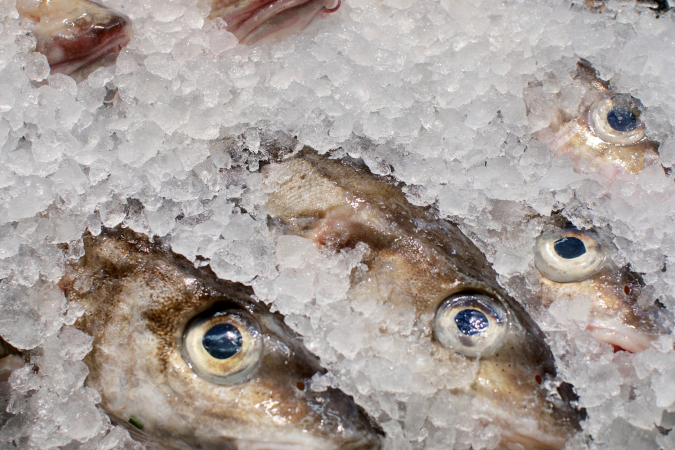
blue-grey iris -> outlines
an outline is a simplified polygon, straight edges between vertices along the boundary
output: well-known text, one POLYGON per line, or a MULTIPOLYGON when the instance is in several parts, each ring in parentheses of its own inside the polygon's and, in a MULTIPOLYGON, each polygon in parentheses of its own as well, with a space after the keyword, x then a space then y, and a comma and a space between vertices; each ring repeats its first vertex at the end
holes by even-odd
POLYGON ((637 118, 632 111, 624 108, 613 108, 607 115, 607 122, 615 131, 627 132, 636 129, 638 125, 637 118))
POLYGON ((457 326, 464 335, 472 337, 485 331, 489 326, 489 321, 485 314, 475 309, 465 309, 456 314, 455 319, 457 326))
POLYGON ((584 243, 579 239, 575 237, 565 237, 555 242, 554 245, 555 252, 560 256, 565 259, 573 259, 578 257, 586 253, 586 249, 584 243))
POLYGON ((242 336, 239 330, 233 325, 225 323, 221 323, 214 326, 207 331, 203 336, 202 343, 206 351, 213 357, 217 359, 227 359, 235 355, 242 348, 242 336))

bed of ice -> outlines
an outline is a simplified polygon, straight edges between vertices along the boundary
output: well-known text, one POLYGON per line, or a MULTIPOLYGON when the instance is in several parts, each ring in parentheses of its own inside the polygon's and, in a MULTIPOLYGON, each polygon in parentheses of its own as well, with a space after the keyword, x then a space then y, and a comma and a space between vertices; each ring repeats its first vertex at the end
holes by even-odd
MULTIPOLYGON (((28 351, 39 370, 19 369, 0 390, 0 448, 104 449, 141 447, 95 407, 99 394, 83 385, 88 370, 81 360, 91 347, 91 338, 70 326, 82 312, 78 304, 68 304, 57 286, 66 260, 82 256, 81 235, 123 223, 137 231, 164 238, 174 250, 201 265, 209 264, 220 277, 253 285, 257 295, 281 312, 330 371, 313 385, 335 385, 352 395, 387 431, 387 449, 496 449, 499 429, 478 427, 455 398, 452 409, 442 387, 467 383, 456 367, 432 367, 424 357, 430 343, 414 339, 416 331, 406 311, 360 310, 345 300, 350 271, 359 265, 361 248, 335 255, 320 252, 299 237, 274 237, 266 227, 265 190, 258 168, 274 148, 294 152, 307 145, 323 152, 340 148, 365 160, 374 173, 389 174, 406 183, 406 195, 416 204, 433 204, 442 216, 457 222, 492 260, 505 286, 526 304, 535 282, 531 246, 548 216, 555 210, 580 226, 610 227, 618 250, 615 259, 642 273, 647 284, 639 301, 649 304, 658 299, 670 314, 675 308, 675 283, 669 261, 675 253, 675 185, 670 171, 657 164, 636 175, 623 175, 613 181, 574 172, 568 159, 555 156, 531 134, 547 124, 545 118, 528 116, 523 98, 566 91, 571 111, 580 94, 572 78, 578 58, 586 58, 616 90, 641 99, 649 135, 660 142, 660 163, 669 170, 675 163, 675 14, 656 13, 640 3, 608 1, 601 13, 565 0, 346 0, 341 9, 301 34, 251 47, 240 46, 218 21, 207 21, 208 5, 196 0, 110 0, 103 3, 132 17, 135 37, 114 66, 97 70, 81 85, 64 75, 51 75, 45 56, 30 51, 36 43, 19 24, 12 0, 1 0, 0 13, 0 335, 15 346, 28 351), (372 328, 385 319, 399 331, 384 339, 373 339, 372 328)), ((583 330, 586 298, 557 304, 548 311, 529 308, 549 338, 562 378, 574 385, 588 414, 583 436, 567 444, 570 449, 675 449, 675 358, 672 336, 663 335, 653 348, 638 354, 614 353, 583 330)))

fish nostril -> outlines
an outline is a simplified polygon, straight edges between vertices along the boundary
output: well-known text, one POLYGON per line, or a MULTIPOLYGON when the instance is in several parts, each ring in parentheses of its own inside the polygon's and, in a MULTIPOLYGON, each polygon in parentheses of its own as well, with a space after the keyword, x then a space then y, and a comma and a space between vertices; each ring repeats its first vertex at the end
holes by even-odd
POLYGON ((305 387, 305 385, 302 381, 298 381, 296 384, 297 388, 302 391, 304 391, 305 387))
POLYGON ((535 382, 536 380, 537 384, 541 384, 543 380, 542 381, 542 377, 538 374, 535 375, 535 382))

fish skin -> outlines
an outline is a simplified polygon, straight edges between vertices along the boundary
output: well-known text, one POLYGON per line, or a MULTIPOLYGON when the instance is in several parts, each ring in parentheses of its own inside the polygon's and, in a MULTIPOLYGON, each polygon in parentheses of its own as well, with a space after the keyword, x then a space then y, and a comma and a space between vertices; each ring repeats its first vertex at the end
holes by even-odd
POLYGON ((318 360, 303 347, 296 335, 287 328, 282 318, 252 298, 252 289, 239 284, 220 280, 207 269, 196 269, 189 261, 126 229, 105 230, 98 236, 84 235, 85 254, 79 262, 69 265, 60 284, 69 301, 78 301, 86 310, 74 326, 94 336, 93 350, 83 359, 91 371, 86 382, 101 393, 101 404, 114 422, 126 425, 136 438, 173 449, 296 449, 377 450, 381 448, 381 438, 361 409, 341 391, 312 392, 311 376, 323 372, 318 360), (248 380, 232 386, 217 385, 200 378, 181 355, 181 342, 185 327, 193 317, 222 301, 248 312, 258 320, 264 339, 264 351, 256 369, 248 380), (132 427, 129 422, 131 417, 143 430, 132 427))
MULTIPOLYGON (((564 383, 558 388, 558 401, 547 401, 547 390, 540 382, 554 379, 556 375, 554 360, 543 334, 524 309, 498 285, 496 274, 482 253, 455 225, 437 218, 432 210, 411 205, 392 180, 374 175, 360 163, 347 160, 337 161, 305 149, 301 154, 279 163, 264 166, 262 170, 269 194, 267 209, 273 227, 281 234, 291 234, 310 239, 319 247, 328 247, 337 250, 365 243, 370 248, 362 262, 368 269, 362 278, 352 280, 349 297, 367 290, 379 303, 394 306, 414 306, 418 320, 427 317, 426 329, 431 330, 430 318, 444 299, 456 292, 471 290, 487 293, 500 300, 510 312, 511 324, 502 346, 495 354, 481 358, 474 384, 458 394, 471 396, 475 403, 484 403, 488 420, 503 427, 502 444, 507 446, 522 445, 527 449, 560 449, 579 428, 582 414, 569 405, 575 397, 570 386, 564 383)), ((451 351, 438 344, 437 359, 448 359, 451 351)))
POLYGON ((16 6, 21 20, 26 21, 37 41, 36 50, 46 56, 52 73, 61 73, 72 77, 79 82, 87 78, 89 74, 98 68, 114 63, 119 53, 130 41, 133 35, 131 21, 127 16, 97 3, 86 0, 17 0, 16 6))
POLYGON ((208 19, 222 18, 226 23, 225 29, 233 33, 242 44, 251 45, 263 39, 278 39, 304 29, 316 19, 330 13, 337 11, 341 4, 341 0, 211 0, 211 12, 208 19))
POLYGON ((587 61, 581 60, 577 65, 574 78, 584 93, 576 111, 571 113, 558 106, 559 98, 563 93, 530 95, 526 92, 524 96, 529 116, 540 107, 538 97, 544 97, 543 103, 549 103, 547 114, 548 125, 534 133, 538 141, 545 143, 553 153, 568 156, 573 164, 575 171, 580 173, 599 172, 605 175, 608 179, 613 180, 621 174, 628 173, 637 174, 646 167, 657 162, 659 143, 647 137, 632 145, 615 145, 604 141, 595 135, 589 125, 589 110, 596 101, 618 94, 611 90, 609 83, 601 79, 593 67, 587 61))
MULTIPOLYGON (((536 297, 544 307, 549 308, 554 301, 561 299, 571 300, 583 296, 587 297, 591 303, 587 328, 597 340, 612 345, 615 351, 625 350, 634 353, 648 349, 663 331, 654 319, 657 314, 655 306, 643 307, 638 302, 644 283, 641 276, 632 270, 629 265, 618 267, 608 255, 599 268, 583 280, 566 282, 560 282, 549 279, 535 268, 540 278, 540 285, 536 297)), ((592 232, 608 252, 613 252, 614 248, 607 232, 592 232)), ((570 229, 559 225, 549 225, 544 229, 570 229)), ((575 235, 589 233, 583 230, 571 229, 575 235)))
POLYGON ((0 382, 7 381, 13 371, 24 366, 24 363, 20 351, 7 342, 0 336, 0 382))

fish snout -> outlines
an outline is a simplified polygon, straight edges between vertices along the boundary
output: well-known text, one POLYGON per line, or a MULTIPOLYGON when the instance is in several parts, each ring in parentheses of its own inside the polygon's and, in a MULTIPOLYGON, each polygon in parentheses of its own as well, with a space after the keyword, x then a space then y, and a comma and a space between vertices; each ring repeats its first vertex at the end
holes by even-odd
POLYGON ((304 385, 305 391, 308 398, 307 403, 311 405, 320 416, 321 420, 317 422, 311 431, 320 431, 326 434, 331 446, 337 443, 336 450, 380 450, 383 445, 384 432, 359 405, 355 403, 354 399, 338 389, 328 388, 321 392, 315 392, 311 390, 312 380, 308 380, 297 382, 304 385))

